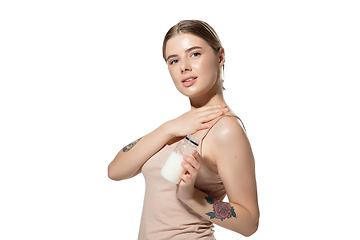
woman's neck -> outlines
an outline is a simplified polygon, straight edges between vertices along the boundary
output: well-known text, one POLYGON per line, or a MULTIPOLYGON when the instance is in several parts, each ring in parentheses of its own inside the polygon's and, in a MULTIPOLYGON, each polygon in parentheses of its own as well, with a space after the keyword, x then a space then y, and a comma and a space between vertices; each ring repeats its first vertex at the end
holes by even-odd
POLYGON ((223 87, 222 82, 223 82, 220 78, 220 74, 217 81, 216 82, 208 92, 200 96, 189 98, 192 110, 193 109, 200 108, 205 106, 214 105, 226 104, 226 103, 223 96, 223 87))
POLYGON ((214 105, 226 104, 222 92, 221 93, 217 93, 206 97, 192 98, 188 99, 190 100, 191 108, 193 109, 200 108, 205 106, 214 105))

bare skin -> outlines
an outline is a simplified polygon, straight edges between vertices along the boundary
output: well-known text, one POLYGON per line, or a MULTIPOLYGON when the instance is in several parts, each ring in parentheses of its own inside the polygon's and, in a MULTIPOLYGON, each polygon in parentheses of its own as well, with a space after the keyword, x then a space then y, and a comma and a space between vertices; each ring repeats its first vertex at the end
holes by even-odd
MULTIPOLYGON (((258 226, 259 214, 255 174, 255 164, 250 144, 239 122, 234 118, 221 118, 204 140, 202 156, 195 150, 191 156, 184 156, 183 167, 187 169, 187 173, 182 175, 176 194, 179 199, 200 215, 221 226, 239 233, 245 236, 249 236, 256 232, 258 226), (194 187, 195 181, 201 166, 200 162, 206 164, 209 169, 219 174, 223 182, 229 199, 229 203, 214 199, 194 187)), ((216 52, 202 39, 194 35, 181 33, 168 40, 166 47, 166 56, 169 72, 178 91, 189 98, 191 107, 189 111, 178 117, 163 124, 152 132, 124 148, 129 151, 121 150, 110 164, 108 172, 110 178, 114 180, 121 180, 132 177, 139 173, 143 164, 166 144, 174 144, 181 138, 190 133, 196 137, 202 130, 212 127, 218 118, 229 112, 222 93, 221 74, 221 69, 225 61, 225 53, 223 49, 216 52)))
POLYGON ((126 146, 120 151, 109 165, 108 170, 108 175, 110 179, 119 181, 133 177, 140 173, 142 165, 153 155, 164 147, 166 144, 177 141, 179 137, 183 137, 190 133, 194 133, 209 128, 214 124, 213 120, 229 111, 225 105, 212 105, 205 107, 196 109, 192 109, 184 114, 175 119, 166 122, 150 133, 126 146))

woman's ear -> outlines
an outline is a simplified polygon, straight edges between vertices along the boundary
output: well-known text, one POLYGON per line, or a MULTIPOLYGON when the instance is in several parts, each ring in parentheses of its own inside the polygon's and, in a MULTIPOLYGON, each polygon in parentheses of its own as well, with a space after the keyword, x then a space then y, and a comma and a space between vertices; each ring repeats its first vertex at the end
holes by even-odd
POLYGON ((219 68, 223 67, 223 66, 225 62, 225 53, 224 48, 221 47, 219 50, 219 68))

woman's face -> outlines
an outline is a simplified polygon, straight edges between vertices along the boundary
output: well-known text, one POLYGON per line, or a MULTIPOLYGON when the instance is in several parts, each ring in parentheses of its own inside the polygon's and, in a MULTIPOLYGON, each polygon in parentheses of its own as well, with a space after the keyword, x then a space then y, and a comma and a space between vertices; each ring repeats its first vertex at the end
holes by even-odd
POLYGON ((166 60, 170 74, 177 89, 183 94, 191 98, 200 97, 214 88, 220 76, 220 70, 224 63, 224 52, 222 48, 219 53, 215 53, 208 43, 201 38, 191 34, 186 34, 182 33, 175 36, 168 40, 165 51, 166 60))

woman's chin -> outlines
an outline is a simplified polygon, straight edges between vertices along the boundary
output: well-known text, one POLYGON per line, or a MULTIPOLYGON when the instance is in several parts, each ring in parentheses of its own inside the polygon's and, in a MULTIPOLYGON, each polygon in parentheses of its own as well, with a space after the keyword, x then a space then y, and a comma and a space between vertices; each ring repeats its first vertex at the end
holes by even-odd
POLYGON ((190 88, 184 90, 184 89, 179 90, 180 93, 187 97, 192 98, 198 97, 201 96, 201 92, 200 92, 195 89, 188 89, 190 88))

